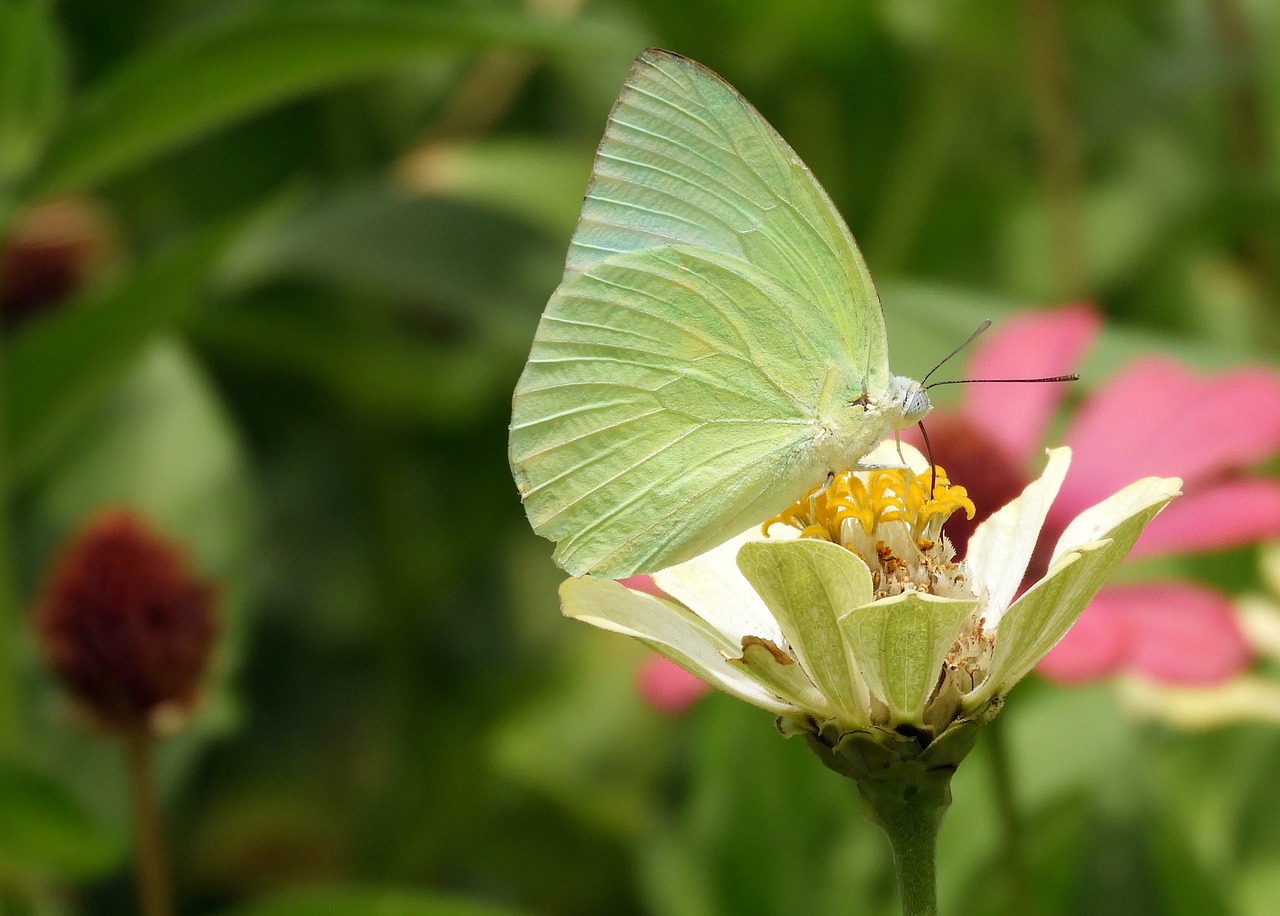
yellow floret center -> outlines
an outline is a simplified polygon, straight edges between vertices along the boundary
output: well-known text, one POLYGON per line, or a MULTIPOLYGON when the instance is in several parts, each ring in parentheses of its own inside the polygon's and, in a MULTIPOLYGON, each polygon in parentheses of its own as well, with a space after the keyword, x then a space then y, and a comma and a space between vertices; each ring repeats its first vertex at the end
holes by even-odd
POLYGON ((846 520, 854 520, 867 535, 872 535, 880 524, 895 522, 904 523, 917 539, 931 540, 937 537, 942 524, 955 512, 963 509, 969 519, 973 519, 976 510, 964 487, 951 484, 944 468, 935 465, 932 473, 917 474, 908 468, 893 468, 859 472, 847 471, 837 475, 824 486, 815 489, 783 512, 765 522, 763 528, 766 532, 771 525, 781 523, 799 529, 802 537, 820 538, 838 543, 842 540, 841 532, 846 520), (932 481, 932 495, 928 492, 932 481))

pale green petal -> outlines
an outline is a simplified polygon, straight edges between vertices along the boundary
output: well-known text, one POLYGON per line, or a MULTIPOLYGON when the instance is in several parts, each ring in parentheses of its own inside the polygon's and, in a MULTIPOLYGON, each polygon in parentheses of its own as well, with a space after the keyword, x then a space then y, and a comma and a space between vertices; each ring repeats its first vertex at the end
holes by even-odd
MULTIPOLYGON (((1102 530, 1103 539, 1078 546, 1055 560, 1046 576, 1021 597, 1009 610, 998 627, 991 668, 985 681, 965 699, 965 706, 971 710, 1008 691, 1016 682, 1029 673, 1069 629, 1118 563, 1126 556, 1144 527, 1178 492, 1179 481, 1150 478, 1132 486, 1082 515, 1110 519, 1110 526, 1102 530), (1109 503, 1116 511, 1106 510, 1109 503)), ((1068 526, 1089 533, 1099 530, 1091 522, 1086 526, 1068 526)))
POLYGON ((566 616, 609 630, 640 639, 656 651, 724 691, 777 714, 793 713, 797 710, 776 698, 738 666, 730 665, 725 656, 739 656, 741 647, 730 642, 719 632, 678 603, 631 590, 613 581, 585 577, 568 579, 560 585, 561 608, 566 616))
POLYGON ((775 644, 750 640, 743 648, 741 658, 730 659, 730 664, 740 667, 749 672, 750 676, 779 698, 820 718, 829 717, 834 711, 827 700, 796 661, 775 644))
POLYGON ((727 542, 689 561, 653 574, 654 581, 662 589, 721 632, 737 648, 743 636, 754 636, 777 643, 782 642, 782 633, 764 602, 743 576, 737 565, 737 554, 742 545, 750 541, 765 539, 757 525, 727 542))
POLYGON ((881 698, 889 708, 893 725, 920 722, 925 704, 938 681, 944 660, 961 626, 977 605, 976 600, 956 600, 915 593, 906 593, 853 611, 841 619, 840 625, 858 668, 872 695, 881 698))
POLYGON ((1161 501, 1162 505, 1181 493, 1182 479, 1172 478, 1149 477, 1137 481, 1080 514, 1066 527, 1055 548, 1050 565, 1078 546, 1108 537, 1111 530, 1127 519, 1142 511, 1151 504, 1161 501))
POLYGON ((977 527, 969 542, 966 557, 976 594, 983 595, 987 630, 994 628, 1012 601, 1025 574, 1041 528, 1065 477, 1070 463, 1071 451, 1065 447, 1050 450, 1044 473, 1024 489, 1021 495, 994 513, 977 527))
POLYGON ((837 709, 847 715, 865 718, 866 700, 837 621, 851 610, 869 602, 873 595, 870 573, 864 562, 843 547, 821 540, 802 539, 778 542, 767 541, 745 544, 739 552, 738 562, 742 572, 764 600, 779 623, 786 640, 805 672, 837 709))

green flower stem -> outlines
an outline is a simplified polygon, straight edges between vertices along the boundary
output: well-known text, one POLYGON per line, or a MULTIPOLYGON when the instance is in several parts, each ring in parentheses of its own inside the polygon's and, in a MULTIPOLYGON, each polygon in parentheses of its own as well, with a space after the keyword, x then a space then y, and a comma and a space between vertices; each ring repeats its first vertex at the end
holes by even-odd
POLYGON ((998 718, 989 724, 987 742, 991 756, 991 774, 997 810, 1000 818, 1002 833, 1004 863, 1009 883, 1010 899, 1017 902, 1021 912, 1030 912, 1031 902, 1025 857, 1023 853, 1022 828, 1014 796, 1012 765, 1005 730, 998 718))
POLYGON ((811 721, 802 733, 808 746, 828 768, 857 782, 866 818, 884 829, 893 850, 904 916, 936 916, 936 851, 938 830, 951 800, 950 781, 955 770, 972 749, 982 728, 998 714, 1003 702, 998 697, 966 718, 958 719, 926 745, 903 729, 889 731, 873 727, 843 732, 833 722, 820 727, 811 721))
POLYGON ((173 911, 169 881, 168 853, 154 776, 153 760, 155 740, 149 733, 139 730, 122 738, 130 786, 136 849, 135 877, 140 911, 144 916, 171 916, 173 911))
POLYGON ((918 762, 910 761, 891 766, 873 776, 857 780, 867 817, 884 830, 892 846, 904 916, 934 916, 937 912, 936 881, 936 854, 938 830, 950 801, 949 784, 952 772, 951 768, 927 769, 918 762))

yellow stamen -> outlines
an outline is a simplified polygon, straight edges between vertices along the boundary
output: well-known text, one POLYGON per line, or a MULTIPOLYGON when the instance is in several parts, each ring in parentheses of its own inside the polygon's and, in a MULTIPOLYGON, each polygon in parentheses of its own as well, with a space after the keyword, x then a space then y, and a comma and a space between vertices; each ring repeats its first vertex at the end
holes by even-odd
POLYGON ((778 522, 800 529, 802 537, 813 537, 840 543, 842 525, 846 519, 854 519, 869 536, 880 523, 903 522, 920 541, 932 541, 943 522, 961 508, 971 520, 976 510, 964 487, 951 484, 944 468, 935 465, 932 473, 918 475, 906 468, 892 468, 856 473, 848 470, 837 476, 825 486, 817 488, 787 509, 764 523, 763 530, 778 522), (930 477, 933 481, 933 494, 926 493, 930 477))

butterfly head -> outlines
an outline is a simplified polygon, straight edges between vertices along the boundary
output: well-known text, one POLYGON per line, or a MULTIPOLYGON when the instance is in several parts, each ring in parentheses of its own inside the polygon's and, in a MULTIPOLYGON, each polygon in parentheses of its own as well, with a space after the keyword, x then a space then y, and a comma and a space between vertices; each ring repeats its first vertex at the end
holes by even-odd
POLYGON ((887 405, 897 415, 893 425, 897 429, 906 429, 919 423, 932 409, 932 403, 924 386, 918 381, 902 376, 894 376, 891 380, 886 396, 887 405))

